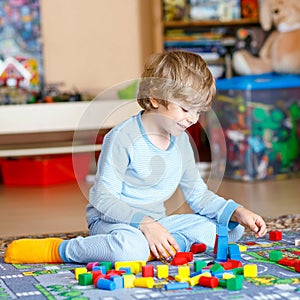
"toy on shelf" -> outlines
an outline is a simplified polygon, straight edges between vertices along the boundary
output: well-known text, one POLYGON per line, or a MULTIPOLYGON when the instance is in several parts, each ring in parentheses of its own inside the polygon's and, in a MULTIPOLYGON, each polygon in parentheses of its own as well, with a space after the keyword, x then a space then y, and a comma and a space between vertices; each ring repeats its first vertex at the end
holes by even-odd
POLYGON ((233 67, 236 73, 240 75, 244 75, 268 73, 272 71, 280 73, 289 73, 300 74, 300 68, 300 0, 284 0, 280 1, 276 0, 264 0, 260 2, 260 11, 259 11, 261 27, 266 31, 271 31, 273 24, 276 29, 272 31, 263 44, 260 50, 258 57, 253 55, 246 50, 242 50, 236 51, 233 55, 233 67))
POLYGON ((24 104, 34 102, 37 97, 39 97, 43 84, 42 44, 41 43, 40 12, 39 0, 24 1, 2 0, 0 3, 0 9, 1 13, 0 20, 1 25, 0 32, 0 104, 24 104))

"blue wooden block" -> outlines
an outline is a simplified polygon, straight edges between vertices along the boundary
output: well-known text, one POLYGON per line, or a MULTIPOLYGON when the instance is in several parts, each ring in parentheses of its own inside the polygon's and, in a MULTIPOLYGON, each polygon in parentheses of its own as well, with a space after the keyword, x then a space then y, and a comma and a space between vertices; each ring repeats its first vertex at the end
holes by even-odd
POLYGON ((116 288, 116 284, 112 281, 107 279, 105 279, 102 278, 97 281, 97 286, 99 289, 110 290, 114 290, 116 288))
POLYGON ((226 261, 227 261, 228 240, 228 229, 226 226, 222 225, 218 225, 217 228, 218 239, 217 242, 216 261, 221 261, 219 262, 226 261))
POLYGON ((239 260, 240 262, 241 258, 241 254, 239 248, 240 247, 236 244, 231 244, 228 246, 228 250, 230 259, 235 260, 239 260))
POLYGON ((173 282, 175 283, 170 283, 165 285, 165 289, 168 291, 170 290, 185 289, 189 287, 189 286, 188 282, 173 282))
POLYGON ((112 281, 115 283, 115 288, 118 289, 124 288, 124 280, 122 276, 111 276, 110 279, 112 281))
POLYGON ((107 273, 106 266, 101 266, 97 265, 99 266, 94 266, 92 267, 92 271, 100 271, 103 273, 101 274, 106 274, 107 273))
POLYGON ((217 233, 219 237, 221 236, 228 237, 228 230, 227 226, 219 224, 217 226, 217 233))
POLYGON ((121 271, 125 271, 125 274, 132 274, 131 268, 129 267, 122 267, 118 269, 121 271))
POLYGON ((216 255, 216 261, 222 262, 223 261, 227 261, 227 257, 228 241, 228 237, 220 236, 218 238, 217 252, 216 255))

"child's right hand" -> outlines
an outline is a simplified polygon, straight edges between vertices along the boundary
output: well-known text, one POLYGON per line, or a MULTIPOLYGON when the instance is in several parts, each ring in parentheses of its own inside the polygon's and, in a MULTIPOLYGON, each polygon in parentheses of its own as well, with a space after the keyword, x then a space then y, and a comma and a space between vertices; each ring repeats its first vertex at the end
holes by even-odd
POLYGON ((160 224, 151 218, 146 216, 142 221, 139 228, 143 233, 147 239, 150 249, 153 255, 158 259, 162 257, 167 260, 169 260, 174 257, 177 251, 181 251, 176 241, 170 233, 160 224), (173 252, 175 248, 176 252, 173 252))
POLYGON ((236 208, 231 217, 231 221, 237 222, 245 227, 248 227, 254 234, 256 238, 258 238, 262 237, 267 233, 267 229, 266 224, 262 217, 259 215, 241 206, 240 206, 236 208))

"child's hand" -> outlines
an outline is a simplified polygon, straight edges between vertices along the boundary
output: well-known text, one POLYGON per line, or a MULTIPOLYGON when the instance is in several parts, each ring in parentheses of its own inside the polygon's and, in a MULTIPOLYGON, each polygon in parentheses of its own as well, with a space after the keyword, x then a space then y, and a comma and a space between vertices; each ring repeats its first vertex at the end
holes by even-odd
POLYGON ((151 218, 146 216, 141 223, 139 228, 145 236, 148 242, 151 251, 154 256, 158 259, 162 257, 167 260, 169 260, 176 255, 175 254, 174 249, 177 251, 181 251, 176 241, 170 233, 160 224, 151 218))
POLYGON ((237 222, 244 226, 249 228, 251 231, 255 233, 255 237, 257 238, 262 237, 267 233, 267 230, 265 222, 262 217, 245 208, 241 206, 240 205, 233 213, 231 219, 231 221, 237 222))

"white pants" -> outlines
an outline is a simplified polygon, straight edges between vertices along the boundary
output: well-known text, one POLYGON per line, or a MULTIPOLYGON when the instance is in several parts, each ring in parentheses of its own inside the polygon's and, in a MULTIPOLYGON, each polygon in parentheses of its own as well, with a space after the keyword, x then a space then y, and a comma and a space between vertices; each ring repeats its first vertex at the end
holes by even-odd
MULTIPOLYGON (((119 223, 115 224, 104 222, 101 220, 95 220, 89 227, 91 236, 87 237, 78 237, 65 242, 61 244, 60 251, 62 258, 69 262, 73 262, 84 263, 96 261, 109 261, 113 262, 120 261, 141 260, 145 261, 149 257, 150 251, 148 243, 142 232, 138 229, 129 225, 119 223)), ((206 244, 209 247, 213 247, 216 235, 216 223, 212 220, 197 214, 181 214, 177 215, 167 216, 158 221, 162 225, 173 235, 180 247, 180 251, 189 251, 192 244, 201 242, 206 244)), ((242 237, 244 230, 244 226, 238 225, 234 229, 230 230, 228 238, 229 242, 235 242, 242 237)))

